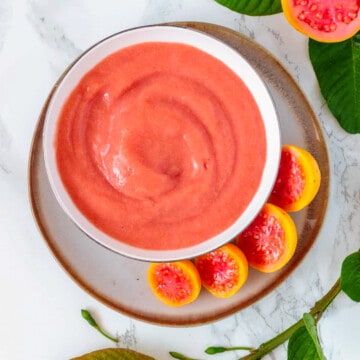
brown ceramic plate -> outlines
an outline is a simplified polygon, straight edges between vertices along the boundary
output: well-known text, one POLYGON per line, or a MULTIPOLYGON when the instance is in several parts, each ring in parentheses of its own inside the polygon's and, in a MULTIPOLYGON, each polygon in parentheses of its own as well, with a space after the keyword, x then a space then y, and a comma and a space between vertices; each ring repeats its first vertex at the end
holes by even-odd
POLYGON ((42 134, 44 118, 52 91, 43 109, 34 135, 29 164, 29 188, 31 205, 36 222, 51 251, 72 279, 90 294, 103 303, 124 314, 145 321, 163 325, 180 326, 204 324, 230 315, 252 304, 274 289, 292 273, 310 249, 317 237, 327 208, 329 185, 329 173, 327 149, 319 124, 308 102, 292 78, 280 64, 264 49, 249 39, 234 31, 220 26, 203 23, 177 23, 172 25, 194 28, 214 36, 224 41, 236 49, 253 65, 268 87, 273 97, 280 119, 282 142, 296 144, 309 150, 318 160, 322 176, 322 183, 316 199, 305 209, 293 216, 297 226, 299 238, 297 250, 291 262, 284 269, 272 274, 265 274, 250 270, 248 281, 236 295, 229 299, 218 299, 203 290, 195 302, 184 307, 174 308, 162 304, 151 293, 147 283, 147 271, 148 263, 127 258, 108 250, 89 238, 67 217, 58 204, 51 190, 45 170, 43 154, 42 134))

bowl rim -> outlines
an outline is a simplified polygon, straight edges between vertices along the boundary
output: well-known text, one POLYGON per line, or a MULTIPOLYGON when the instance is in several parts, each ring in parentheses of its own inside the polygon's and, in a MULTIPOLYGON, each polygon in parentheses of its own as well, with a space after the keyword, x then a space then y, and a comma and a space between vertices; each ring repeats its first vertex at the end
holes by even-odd
POLYGON ((134 259, 148 261, 173 261, 192 258, 212 250, 230 241, 253 220, 266 201, 276 179, 280 158, 281 149, 280 128, 274 103, 266 85, 256 71, 240 53, 224 42, 213 36, 198 30, 170 25, 146 25, 125 30, 111 35, 101 40, 86 50, 68 67, 58 83, 51 99, 45 115, 43 134, 45 167, 52 190, 61 207, 74 223, 89 237, 101 245, 117 253, 134 259), (219 234, 194 246, 172 250, 149 250, 128 245, 102 232, 83 215, 73 202, 60 179, 53 150, 53 141, 59 112, 69 93, 66 89, 70 87, 70 91, 74 88, 86 72, 90 70, 104 58, 117 50, 137 43, 152 42, 154 41, 178 42, 192 45, 218 58, 238 74, 242 71, 247 77, 240 76, 252 93, 256 88, 260 96, 254 97, 257 103, 264 123, 266 135, 266 152, 267 156, 260 184, 255 195, 245 210, 232 225, 219 234), (85 66, 87 70, 77 72, 81 66, 85 66), (235 58, 237 63, 231 67, 235 58), (154 39, 154 35, 160 36, 154 39), (173 37, 177 35, 181 39, 173 37))

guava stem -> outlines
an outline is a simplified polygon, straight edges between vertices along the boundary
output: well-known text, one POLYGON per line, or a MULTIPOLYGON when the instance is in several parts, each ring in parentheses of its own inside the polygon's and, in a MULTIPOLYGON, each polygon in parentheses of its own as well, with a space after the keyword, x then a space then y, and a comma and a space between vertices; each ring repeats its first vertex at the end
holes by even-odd
MULTIPOLYGON (((301 319, 287 329, 270 340, 261 344, 258 348, 254 350, 249 354, 243 357, 239 358, 239 360, 259 360, 289 339, 300 327, 304 326, 304 321, 301 319)), ((318 322, 327 308, 337 296, 341 290, 340 283, 340 277, 329 291, 319 300, 318 300, 310 311, 310 313, 314 318, 316 323, 318 322)))

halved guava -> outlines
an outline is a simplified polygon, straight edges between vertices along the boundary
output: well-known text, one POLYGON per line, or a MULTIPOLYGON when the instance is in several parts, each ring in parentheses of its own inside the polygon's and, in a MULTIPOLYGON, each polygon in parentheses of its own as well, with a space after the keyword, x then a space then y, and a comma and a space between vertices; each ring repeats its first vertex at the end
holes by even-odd
POLYGON ((213 296, 220 298, 228 298, 236 294, 247 280, 248 274, 248 263, 246 258, 242 251, 234 244, 229 243, 221 247, 205 254, 195 258, 195 264, 199 272, 202 284, 213 296))
POLYGON ((268 201, 276 205, 289 212, 293 212, 301 210, 312 202, 319 190, 321 181, 321 173, 316 159, 306 150, 298 146, 286 144, 282 146, 280 164, 276 180, 268 201))
POLYGON ((281 0, 284 15, 293 27, 305 35, 320 42, 337 42, 345 40, 351 37, 360 30, 360 0, 281 0))
POLYGON ((167 305, 172 306, 182 306, 193 302, 199 295, 201 288, 201 282, 199 274, 194 264, 189 260, 183 260, 183 261, 156 263, 150 263, 148 270, 148 281, 151 289, 158 299, 167 305))
POLYGON ((269 203, 266 203, 260 212, 248 227, 242 232, 238 236, 236 240, 237 244, 245 255, 250 266, 260 271, 268 273, 279 270, 287 264, 293 256, 297 245, 297 234, 296 225, 288 213, 279 207, 269 203))

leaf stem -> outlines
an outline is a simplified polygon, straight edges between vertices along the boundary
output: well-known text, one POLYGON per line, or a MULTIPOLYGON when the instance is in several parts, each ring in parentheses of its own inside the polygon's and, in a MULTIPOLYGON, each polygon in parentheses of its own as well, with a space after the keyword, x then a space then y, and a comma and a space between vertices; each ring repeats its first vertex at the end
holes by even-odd
POLYGON ((100 333, 105 337, 110 340, 116 343, 118 342, 118 339, 109 335, 97 324, 95 320, 92 316, 88 310, 86 310, 82 309, 81 312, 82 317, 93 327, 100 333))
MULTIPOLYGON (((272 351, 280 345, 289 339, 294 333, 297 330, 304 325, 303 318, 281 333, 270 340, 261 344, 260 346, 249 354, 245 356, 240 358, 239 360, 259 360, 272 351)), ((337 296, 341 290, 340 285, 340 280, 339 278, 332 287, 320 300, 316 302, 312 309, 311 308, 310 313, 314 318, 316 323, 318 322, 327 308, 337 296)))
MULTIPOLYGON (((305 325, 303 318, 270 340, 263 343, 256 349, 244 346, 236 347, 209 347, 204 351, 208 354, 216 354, 232 350, 247 350, 251 353, 238 359, 241 360, 259 360, 289 339, 297 330, 305 325)), ((319 300, 315 304, 309 312, 312 316, 316 324, 320 319, 324 312, 340 292, 341 291, 340 278, 339 278, 328 292, 319 300)), ((182 354, 174 352, 170 352, 170 355, 175 358, 183 360, 193 360, 195 359, 189 358, 182 354)))

